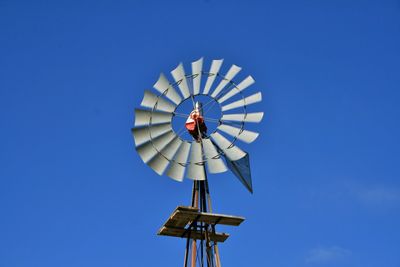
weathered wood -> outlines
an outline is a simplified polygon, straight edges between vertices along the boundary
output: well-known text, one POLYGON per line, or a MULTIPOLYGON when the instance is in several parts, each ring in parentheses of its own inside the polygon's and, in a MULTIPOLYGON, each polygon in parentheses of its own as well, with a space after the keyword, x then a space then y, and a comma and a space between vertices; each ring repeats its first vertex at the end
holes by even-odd
MULTIPOLYGON (((159 231, 158 235, 170 236, 177 237, 186 238, 190 237, 193 241, 198 240, 205 240, 206 238, 205 232, 201 232, 200 230, 189 229, 192 222, 203 223, 214 226, 220 224, 233 226, 237 226, 241 224, 245 219, 242 217, 220 214, 216 214, 203 212, 199 212, 197 207, 192 207, 178 206, 171 215, 159 231)), ((219 242, 224 242, 229 236, 229 234, 223 233, 217 233, 210 231, 208 233, 210 241, 219 242)), ((192 244, 195 246, 195 242, 192 244)))
MULTIPOLYGON (((163 226, 158 233, 158 235, 171 236, 175 237, 188 238, 190 234, 190 239, 201 240, 199 239, 205 240, 205 232, 202 232, 198 230, 188 230, 180 228, 175 228, 167 227, 163 226)), ((224 242, 229 236, 229 234, 223 233, 208 233, 209 237, 211 241, 220 242, 224 242)))
POLYGON ((177 211, 175 210, 188 211, 198 211, 198 208, 197 207, 187 206, 179 206, 174 210, 177 211))
POLYGON ((199 212, 194 210, 184 209, 176 209, 170 217, 169 221, 166 222, 165 226, 180 226, 186 223, 186 224, 195 220, 199 222, 205 222, 203 223, 214 225, 219 224, 233 226, 239 226, 245 219, 242 217, 227 215, 222 214, 218 214, 199 212))
POLYGON ((165 222, 164 226, 177 228, 184 227, 188 224, 188 222, 185 218, 185 220, 181 220, 183 219, 179 217, 175 217, 175 215, 178 211, 185 212, 198 212, 198 209, 194 207, 192 207, 178 206, 170 216, 166 222, 165 222))

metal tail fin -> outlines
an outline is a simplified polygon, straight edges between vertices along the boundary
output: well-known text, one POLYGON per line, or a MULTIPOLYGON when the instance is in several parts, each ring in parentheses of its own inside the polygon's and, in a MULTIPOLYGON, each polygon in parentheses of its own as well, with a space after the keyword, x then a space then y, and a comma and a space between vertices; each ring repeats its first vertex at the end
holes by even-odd
POLYGON ((249 191, 251 193, 253 193, 251 174, 250 167, 249 155, 250 154, 246 153, 246 156, 238 160, 234 161, 229 160, 226 156, 224 156, 227 166, 239 180, 249 191))

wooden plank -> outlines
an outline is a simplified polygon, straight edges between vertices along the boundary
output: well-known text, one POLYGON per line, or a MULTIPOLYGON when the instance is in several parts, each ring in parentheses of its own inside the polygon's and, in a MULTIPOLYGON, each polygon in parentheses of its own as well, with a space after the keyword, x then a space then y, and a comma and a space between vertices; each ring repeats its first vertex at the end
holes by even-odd
POLYGON ((176 210, 172 216, 170 218, 177 221, 182 222, 189 222, 195 220, 196 218, 198 222, 202 222, 215 225, 216 224, 220 224, 232 226, 238 226, 244 221, 244 217, 231 216, 229 215, 217 214, 198 212, 186 210, 176 210))
POLYGON ((179 206, 174 210, 177 211, 175 210, 190 211, 196 211, 197 213, 198 209, 198 208, 190 206, 179 206))
MULTIPOLYGON (((164 227, 166 226, 162 227, 158 233, 158 235, 170 236, 177 237, 186 238, 190 236, 191 239, 197 239, 197 240, 201 239, 205 240, 205 233, 198 230, 188 230, 180 228, 164 227)), ((211 241, 220 242, 224 242, 229 236, 229 234, 223 233, 208 233, 211 241)))
POLYGON ((194 207, 178 206, 170 216, 166 222, 165 222, 164 226, 171 227, 180 228, 184 228, 189 222, 187 219, 187 218, 180 217, 176 217, 176 213, 179 211, 180 212, 198 212, 198 209, 194 207))

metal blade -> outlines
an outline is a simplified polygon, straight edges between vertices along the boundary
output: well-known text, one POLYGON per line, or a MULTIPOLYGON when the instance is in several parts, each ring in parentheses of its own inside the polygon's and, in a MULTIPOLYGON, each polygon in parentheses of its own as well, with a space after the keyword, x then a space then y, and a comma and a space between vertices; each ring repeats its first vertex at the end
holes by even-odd
POLYGON ((259 92, 252 95, 234 102, 221 107, 221 111, 225 111, 233 109, 240 107, 247 106, 251 104, 259 102, 262 100, 262 96, 261 92, 259 92))
POLYGON ((246 156, 246 153, 236 146, 234 145, 224 137, 220 134, 216 132, 210 135, 218 147, 220 149, 221 149, 228 158, 233 161, 237 160, 246 156))
POLYGON ((149 90, 145 90, 143 99, 141 103, 141 106, 161 111, 169 112, 173 112, 177 106, 172 103, 168 101, 161 96, 159 97, 150 91, 149 90))
POLYGON ((182 142, 177 136, 167 145, 152 159, 148 162, 148 165, 156 172, 160 175, 164 173, 168 166, 171 162, 174 156, 181 145, 183 143, 182 142))
POLYGON ((195 142, 193 142, 191 147, 190 156, 190 162, 187 168, 187 172, 186 176, 191 179, 196 180, 205 180, 205 172, 203 158, 202 148, 201 143, 195 142))
POLYGON ((171 124, 170 123, 167 123, 163 124, 156 125, 149 127, 133 128, 132 131, 134 138, 136 146, 137 147, 143 144, 148 142, 153 139, 163 134, 172 130, 171 124))
POLYGON ((168 80, 163 73, 161 73, 158 80, 153 86, 153 88, 154 88, 162 94, 166 96, 166 97, 177 105, 179 105, 182 100, 178 93, 176 91, 172 86, 168 80))
POLYGON ((203 58, 200 58, 200 59, 194 62, 192 62, 193 87, 193 95, 196 95, 200 93, 200 85, 202 74, 202 72, 203 58))
POLYGON ((221 104, 225 101, 242 91, 254 83, 256 81, 250 76, 249 76, 246 78, 239 84, 234 88, 217 100, 221 104))
POLYGON ((182 144, 183 142, 180 138, 176 136, 168 145, 161 150, 161 152, 165 158, 166 157, 169 161, 172 161, 173 160, 176 153, 182 144))
POLYGON ((165 170, 168 166, 170 162, 161 155, 163 154, 157 153, 157 155, 150 160, 147 164, 149 166, 158 174, 161 175, 163 174, 165 170))
POLYGON ((203 94, 207 95, 208 94, 213 83, 220 69, 223 62, 223 59, 219 60, 213 60, 210 68, 209 75, 207 79, 206 84, 203 91, 203 94))
POLYGON ((170 167, 167 172, 166 175, 167 175, 173 179, 178 181, 182 181, 184 177, 184 174, 190 150, 191 144, 187 142, 182 142, 182 143, 179 148, 179 149, 174 157, 173 161, 171 162, 170 167))
POLYGON ((210 173, 221 173, 227 171, 227 168, 220 156, 216 148, 210 139, 206 138, 207 139, 202 139, 203 148, 206 162, 207 168, 210 173))
POLYGON ((227 73, 224 78, 219 84, 214 91, 211 96, 215 98, 228 83, 229 82, 232 80, 241 69, 241 68, 233 64, 227 73))
POLYGON ((237 114, 224 114, 221 119, 221 121, 229 121, 248 122, 258 123, 262 120, 264 113, 262 112, 254 112, 256 113, 237 114))
POLYGON ((189 87, 188 87, 186 78, 184 68, 182 63, 180 63, 171 73, 174 78, 174 79, 178 84, 178 86, 182 94, 185 99, 189 97, 190 97, 189 87))
POLYGON ((246 130, 239 128, 234 127, 229 125, 222 124, 218 126, 217 129, 222 131, 244 142, 249 143, 253 142, 259 135, 259 133, 254 132, 246 130))
POLYGON ((155 156, 176 137, 176 135, 172 130, 168 132, 163 134, 136 148, 137 151, 145 163, 149 162, 155 156))
POLYGON ((134 125, 135 127, 142 126, 146 126, 150 124, 150 118, 151 120, 152 125, 165 123, 170 122, 171 122, 173 113, 167 113, 147 110, 139 109, 135 109, 135 121, 134 125))

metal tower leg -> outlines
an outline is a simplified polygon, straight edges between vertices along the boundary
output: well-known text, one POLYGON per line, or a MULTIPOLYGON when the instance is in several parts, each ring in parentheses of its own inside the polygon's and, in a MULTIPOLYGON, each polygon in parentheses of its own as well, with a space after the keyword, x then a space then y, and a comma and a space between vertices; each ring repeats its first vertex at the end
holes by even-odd
MULTIPOLYGON (((196 266, 197 248, 197 244, 195 239, 193 239, 191 243, 190 240, 191 242, 190 234, 188 238, 187 238, 185 254, 184 267, 188 267, 189 254, 191 254, 191 265, 189 266, 196 266)), ((197 208, 198 208, 199 196, 199 190, 198 181, 194 181, 193 184, 192 193, 191 206, 197 208)), ((194 229, 198 228, 197 227, 197 222, 195 222, 192 227, 194 229)))
MULTIPOLYGON (((219 251, 218 247, 217 242, 214 242, 214 247, 215 265, 217 267, 221 267, 221 264, 219 251)), ((212 212, 212 205, 211 198, 209 190, 208 180, 206 178, 205 183, 205 187, 207 196, 207 200, 209 212, 212 212)), ((211 226, 212 228, 212 232, 215 233, 215 226, 211 226)))
MULTIPOLYGON (((184 263, 184 267, 196 267, 198 259, 201 267, 205 267, 205 263, 209 267, 221 267, 221 264, 218 246, 217 243, 210 240, 210 234, 215 234, 215 226, 202 223, 194 222, 190 227, 194 230, 199 230, 203 232, 205 237, 205 240, 200 240, 198 245, 196 240, 192 239, 188 236, 186 243, 185 258, 184 263), (198 254, 197 249, 200 249, 198 254), (190 260, 190 266, 189 263, 189 258, 190 260)), ((192 196, 192 207, 198 208, 200 212, 212 212, 212 207, 210 194, 207 179, 204 181, 194 181, 193 185, 192 196)))

